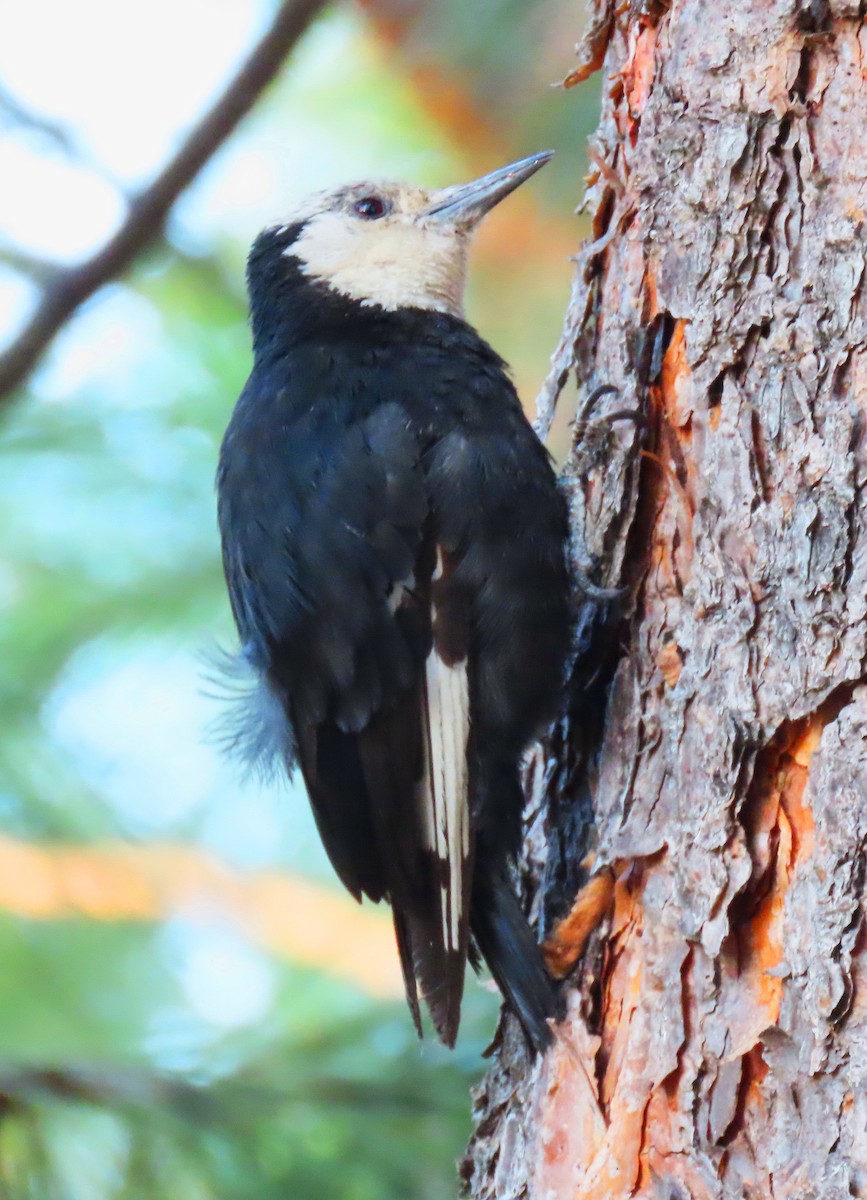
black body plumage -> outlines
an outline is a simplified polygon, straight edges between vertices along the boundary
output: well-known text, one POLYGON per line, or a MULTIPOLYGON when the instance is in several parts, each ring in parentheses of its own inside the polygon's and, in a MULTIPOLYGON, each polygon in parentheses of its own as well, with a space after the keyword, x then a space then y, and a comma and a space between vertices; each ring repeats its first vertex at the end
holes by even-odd
POLYGON ((410 1008, 419 1027, 418 985, 442 1040, 452 1045, 457 1031, 465 966, 473 941, 536 1047, 547 1044, 554 991, 509 877, 521 838, 520 754, 557 710, 569 640, 566 511, 546 452, 531 430, 500 358, 460 316, 416 308, 392 310, 344 296, 303 273, 291 252, 301 224, 265 231, 255 243, 248 265, 255 364, 226 431, 218 472, 219 514, 226 581, 245 657, 284 721, 277 740, 286 765, 300 764, 322 838, 338 876, 353 895, 391 901, 410 1008), (469 704, 466 745, 450 723, 449 705, 469 704), (466 760, 438 776, 437 750, 466 760), (440 797, 431 817, 424 788, 440 797))

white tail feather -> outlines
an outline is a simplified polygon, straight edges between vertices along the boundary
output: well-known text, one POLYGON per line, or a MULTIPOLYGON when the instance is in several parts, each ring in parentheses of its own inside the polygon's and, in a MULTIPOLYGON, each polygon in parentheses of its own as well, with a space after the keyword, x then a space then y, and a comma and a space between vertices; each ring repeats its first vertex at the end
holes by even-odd
POLYGON ((444 946, 454 950, 459 949, 464 898, 462 893, 465 864, 470 852, 467 746, 469 733, 469 692, 466 661, 453 666, 446 665, 433 648, 427 660, 425 679, 425 767, 420 799, 428 846, 447 867, 441 887, 441 911, 444 946))

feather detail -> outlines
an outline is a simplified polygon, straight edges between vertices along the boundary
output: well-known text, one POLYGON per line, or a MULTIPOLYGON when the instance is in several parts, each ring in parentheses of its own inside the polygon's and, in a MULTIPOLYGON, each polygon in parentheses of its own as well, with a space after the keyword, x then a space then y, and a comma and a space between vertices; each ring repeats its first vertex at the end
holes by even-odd
POLYGON ((297 758, 296 739, 287 715, 283 695, 261 666, 254 650, 248 646, 236 655, 214 646, 201 655, 206 671, 207 697, 223 701, 223 711, 208 724, 207 738, 224 753, 240 764, 244 778, 254 777, 271 783, 283 769, 291 779, 297 758))
POLYGON ((413 952, 412 938, 407 919, 399 908, 393 908, 393 921, 400 962, 405 988, 407 1002, 417 1035, 421 1039, 423 1035, 413 952))
POLYGON ((468 947, 472 852, 468 797, 467 743, 469 732, 469 695, 466 662, 450 666, 444 663, 434 647, 426 661, 420 696, 422 768, 415 790, 415 828, 421 855, 413 900, 405 907, 393 896, 396 928, 410 1009, 420 989, 440 1039, 448 1046, 454 1045, 458 1029, 468 947))
POLYGON ((251 764, 299 762, 326 851, 351 894, 391 902, 410 1011, 418 1029, 422 1003, 447 1045, 456 1039, 471 926, 478 957, 486 959, 536 1045, 543 1045, 553 1002, 531 956, 543 961, 512 889, 509 867, 520 845, 522 800, 517 767, 522 750, 556 710, 569 644, 568 519, 546 451, 533 434, 500 359, 466 322, 448 313, 364 303, 334 290, 335 271, 311 270, 333 286, 315 282, 290 247, 299 241, 304 221, 263 234, 252 251, 248 270, 255 363, 222 442, 218 482, 223 562, 234 618, 257 685, 235 715, 225 740, 251 764))
POLYGON ((427 658, 423 693, 424 747, 424 775, 420 788, 420 798, 428 848, 434 852, 440 864, 440 903, 443 946, 449 950, 459 950, 462 940, 461 927, 465 910, 464 877, 470 851, 467 747, 469 732, 469 693, 466 660, 453 666, 445 665, 435 647, 427 658))
POLYGON ((455 637, 455 631, 467 618, 451 587, 450 557, 438 546, 431 581, 430 612, 433 643, 425 661, 419 697, 421 725, 421 770, 415 787, 417 835, 423 854, 423 868, 419 880, 419 903, 407 917, 403 930, 410 945, 414 972, 440 1038, 449 1046, 454 1043, 458 1028, 468 945, 473 840, 470 826, 468 748, 470 729, 470 699, 466 653, 453 653, 464 639, 455 637))

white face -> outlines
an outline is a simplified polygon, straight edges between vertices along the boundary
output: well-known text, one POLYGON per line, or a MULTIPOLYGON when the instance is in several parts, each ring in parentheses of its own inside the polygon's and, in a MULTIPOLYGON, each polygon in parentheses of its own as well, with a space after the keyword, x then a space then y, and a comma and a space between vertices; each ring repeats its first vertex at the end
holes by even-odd
POLYGON ((475 220, 442 220, 427 212, 438 193, 400 183, 379 182, 346 186, 310 197, 288 222, 305 221, 303 230, 284 254, 298 260, 305 275, 326 283, 331 289, 365 304, 377 304, 389 310, 413 307, 462 315, 468 245, 475 220))

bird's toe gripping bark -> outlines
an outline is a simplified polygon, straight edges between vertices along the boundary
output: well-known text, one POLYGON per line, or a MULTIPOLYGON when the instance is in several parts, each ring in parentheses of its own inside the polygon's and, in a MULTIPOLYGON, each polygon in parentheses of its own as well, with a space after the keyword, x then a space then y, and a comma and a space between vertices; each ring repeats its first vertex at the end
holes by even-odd
POLYGON ((647 424, 647 416, 641 408, 622 408, 594 418, 593 413, 598 401, 606 395, 618 395, 618 389, 612 385, 605 384, 594 389, 579 410, 573 425, 573 440, 576 445, 593 444, 608 436, 614 424, 623 421, 627 421, 639 426, 647 424))

